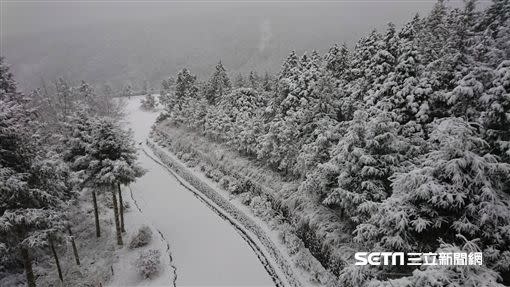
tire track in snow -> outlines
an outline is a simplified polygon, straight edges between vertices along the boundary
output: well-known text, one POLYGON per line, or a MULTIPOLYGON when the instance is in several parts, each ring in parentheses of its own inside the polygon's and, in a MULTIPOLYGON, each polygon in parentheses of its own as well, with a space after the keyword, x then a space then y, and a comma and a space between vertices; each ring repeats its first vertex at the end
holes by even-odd
POLYGON ((229 223, 240 234, 243 239, 250 247, 254 252, 266 271, 269 275, 277 287, 281 287, 285 286, 278 274, 274 268, 269 262, 269 260, 257 243, 247 234, 246 230, 242 228, 241 224, 226 216, 227 211, 222 211, 219 206, 218 208, 203 197, 207 196, 199 194, 199 192, 192 189, 187 185, 184 182, 174 171, 162 162, 152 156, 143 148, 141 149, 144 153, 155 162, 169 172, 179 183, 182 186, 191 192, 198 199, 202 202, 208 207, 216 214, 229 223))
MULTIPOLYGON (((158 228, 153 225, 156 230, 159 234, 161 238, 161 240, 165 243, 167 247, 166 252, 170 260, 170 266, 172 270, 173 275, 172 286, 176 287, 177 275, 177 269, 175 265, 173 263, 173 257, 170 250, 170 245, 168 241, 163 234, 158 228)), ((143 214, 143 212, 133 194, 133 191, 130 186, 128 186, 130 191, 130 196, 136 207, 141 214, 143 214)))

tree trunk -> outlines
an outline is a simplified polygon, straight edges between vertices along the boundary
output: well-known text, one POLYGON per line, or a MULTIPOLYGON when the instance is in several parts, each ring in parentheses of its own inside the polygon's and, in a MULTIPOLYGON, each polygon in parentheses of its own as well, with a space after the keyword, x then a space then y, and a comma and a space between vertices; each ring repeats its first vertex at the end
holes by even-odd
POLYGON ((70 236, 72 246, 75 259, 77 265, 80 265, 80 261, 79 256, 77 249, 77 248, 74 237, 72 233, 71 228, 69 225, 67 228, 70 236))
POLYGON ((124 234, 126 231, 124 225, 124 207, 122 195, 120 183, 117 183, 118 191, 119 195, 119 199, 120 217, 121 230, 124 234))
POLYGON ((96 233, 96 237, 98 238, 101 236, 99 220, 98 209, 96 193, 94 189, 92 191, 94 210, 95 219, 96 233))
POLYGON ((26 274, 27 284, 28 287, 36 287, 35 279, 32 267, 32 262, 28 249, 27 249, 23 247, 21 249, 21 254, 22 254, 25 271, 26 274))
POLYGON ((117 244, 122 246, 123 244, 122 238, 122 234, 119 219, 119 213, 117 204, 117 200, 115 188, 112 188, 112 200, 114 212, 115 225, 116 229, 117 240, 117 244))
POLYGON ((50 247, 51 250, 54 257, 57 268, 58 274, 61 281, 63 282, 63 277, 61 268, 57 252, 56 251, 54 246, 53 237, 50 235, 48 235, 48 239, 50 247))

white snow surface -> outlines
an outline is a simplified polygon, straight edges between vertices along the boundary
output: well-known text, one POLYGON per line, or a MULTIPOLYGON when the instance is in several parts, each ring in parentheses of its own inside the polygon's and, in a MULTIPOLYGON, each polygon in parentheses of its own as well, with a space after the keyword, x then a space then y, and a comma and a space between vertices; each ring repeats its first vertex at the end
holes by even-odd
MULTIPOLYGON (((273 282, 254 252, 250 247, 229 223, 216 214, 182 185, 165 169, 144 153, 139 151, 139 162, 148 171, 145 175, 130 186, 133 193, 133 198, 140 209, 143 217, 156 232, 153 237, 155 241, 161 239, 159 232, 169 245, 173 262, 169 262, 167 253, 162 250, 163 273, 171 273, 171 268, 169 264, 175 265, 177 277, 176 286, 274 286, 273 282)), ((149 112, 140 109, 140 97, 132 97, 128 102, 126 109, 127 123, 133 131, 137 145, 145 141, 157 116, 157 112, 149 112)), ((145 282, 140 285, 172 285, 172 274, 161 274, 152 284, 145 282)), ((124 286, 135 283, 127 276, 117 276, 112 280, 111 285, 119 284, 124 286)), ((125 189, 125 201, 130 197, 129 189, 125 189)), ((134 203, 130 201, 132 212, 137 209, 134 203)), ((127 218, 126 222, 129 226, 131 218, 127 218)))

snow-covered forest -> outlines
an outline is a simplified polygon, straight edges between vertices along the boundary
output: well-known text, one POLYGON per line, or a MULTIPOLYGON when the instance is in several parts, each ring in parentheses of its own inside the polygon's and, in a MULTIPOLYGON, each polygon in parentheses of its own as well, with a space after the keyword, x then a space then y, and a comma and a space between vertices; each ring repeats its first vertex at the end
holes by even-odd
POLYGON ((315 50, 301 54, 291 51, 278 72, 232 73, 220 58, 208 79, 201 79, 188 67, 162 81, 158 95, 146 83, 140 91, 127 84, 120 92, 107 85, 99 87, 81 80, 77 85, 63 77, 30 92, 21 92, 6 58, 0 57, 0 286, 176 286, 180 285, 373 286, 453 286, 504 286, 510 284, 510 0, 495 0, 481 9, 475 0, 465 0, 463 7, 450 7, 446 1, 438 0, 428 15, 409 15, 409 21, 400 27, 390 22, 385 30, 369 30, 352 49, 340 42, 323 55, 315 50), (483 253, 482 265, 355 265, 355 252, 483 253))
MULTIPOLYGON (((73 263, 79 267, 83 262, 72 232, 83 229, 84 217, 95 221, 95 237, 101 238, 102 232, 97 195, 99 192, 103 201, 108 195, 114 214, 117 245, 123 245, 124 213, 121 185, 128 185, 145 172, 136 162, 137 157, 133 139, 119 124, 122 104, 106 94, 98 94, 84 81, 79 86, 71 87, 62 79, 55 82, 54 93, 47 90, 37 90, 29 95, 19 93, 16 83, 3 58, 0 58, 0 244, 0 275, 18 272, 23 267, 27 286, 37 286, 33 268, 33 260, 42 258, 51 254, 54 259, 59 278, 63 280, 57 247, 70 241, 73 251, 73 263), (85 195, 93 208, 89 211, 81 210, 85 195)), ((2 286, 14 285, 15 281, 5 281, 2 286)))
MULTIPOLYGON (((297 183, 293 188, 269 196, 270 200, 296 226, 296 233, 322 265, 338 277, 339 286, 482 286, 495 286, 504 279, 509 284, 510 247, 510 2, 496 0, 484 11, 477 10, 475 1, 466 1, 464 7, 457 9, 448 8, 445 1, 437 1, 429 15, 415 16, 400 29, 390 23, 385 31, 373 30, 359 40, 352 52, 342 45, 334 45, 325 56, 313 51, 301 55, 291 52, 276 75, 234 75, 231 79, 220 61, 209 79, 202 82, 187 69, 181 70, 176 77, 162 82, 161 101, 165 108, 156 125, 155 137, 164 139, 165 129, 170 143, 177 130, 186 130, 236 151, 239 156, 275 172, 287 182, 297 183), (437 252, 444 250, 483 251, 484 266, 435 266, 420 268, 409 266, 354 266, 353 254, 359 250, 421 252, 437 252)), ((198 146, 190 136, 189 141, 170 145, 186 161, 207 158, 185 145, 198 146)), ((229 172, 216 180, 229 188, 229 172)), ((250 192, 249 187, 243 190, 231 189, 235 193, 250 192)))

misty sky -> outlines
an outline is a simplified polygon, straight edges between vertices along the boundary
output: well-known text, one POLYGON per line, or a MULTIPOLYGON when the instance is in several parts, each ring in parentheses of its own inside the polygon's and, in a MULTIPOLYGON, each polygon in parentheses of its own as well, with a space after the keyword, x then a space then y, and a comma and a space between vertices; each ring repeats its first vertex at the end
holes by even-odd
MULTIPOLYGON (((383 29, 390 20, 399 25, 411 19, 414 13, 427 14, 435 1, 313 1, 303 2, 281 1, 276 2, 264 1, 200 1, 190 3, 157 1, 148 2, 136 1, 101 2, 95 1, 27 1, 1 1, 1 54, 6 57, 22 87, 26 89, 37 87, 43 80, 51 82, 57 77, 62 76, 72 81, 86 80, 96 84, 110 83, 117 87, 130 83, 138 87, 143 81, 147 81, 157 88, 162 79, 174 74, 181 68, 186 66, 201 77, 208 76, 216 62, 221 59, 232 75, 241 72, 245 73, 251 70, 276 72, 289 51, 294 49, 300 53, 314 49, 324 53, 332 44, 345 42, 350 45, 374 28, 383 29)), ((449 1, 458 6, 461 1, 449 1)))

